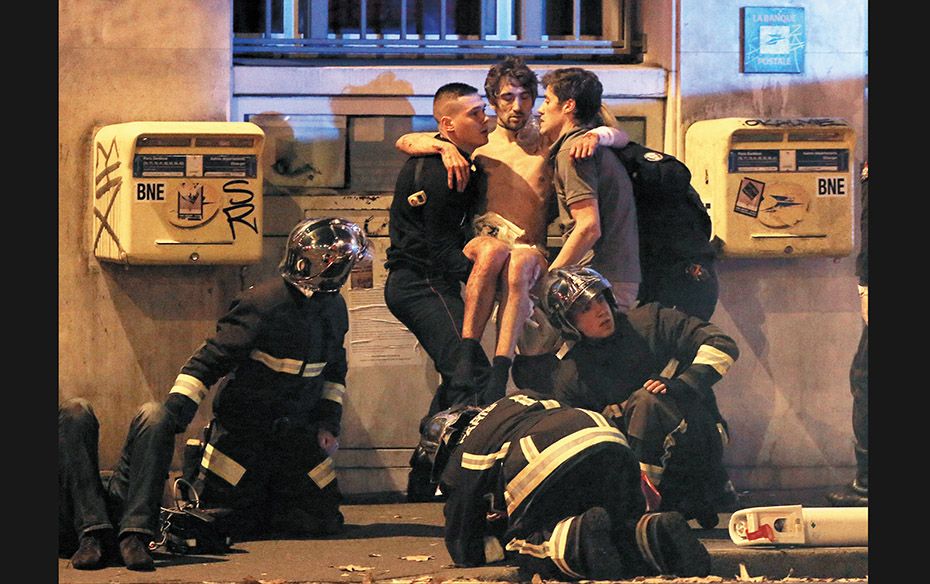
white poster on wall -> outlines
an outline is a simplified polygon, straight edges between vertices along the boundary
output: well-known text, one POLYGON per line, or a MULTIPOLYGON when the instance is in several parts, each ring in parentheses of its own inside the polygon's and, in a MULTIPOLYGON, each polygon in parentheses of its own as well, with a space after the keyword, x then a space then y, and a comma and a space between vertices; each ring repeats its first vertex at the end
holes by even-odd
POLYGON ((430 362, 430 358, 412 333, 389 312, 384 299, 384 286, 348 290, 346 294, 349 314, 349 363, 352 368, 372 366, 425 365, 430 362))

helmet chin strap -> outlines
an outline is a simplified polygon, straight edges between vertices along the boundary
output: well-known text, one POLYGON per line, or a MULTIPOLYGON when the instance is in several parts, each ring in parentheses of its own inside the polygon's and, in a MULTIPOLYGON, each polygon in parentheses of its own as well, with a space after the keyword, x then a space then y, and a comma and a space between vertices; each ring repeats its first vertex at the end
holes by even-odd
POLYGON ((309 299, 317 291, 307 286, 302 285, 282 275, 283 279, 297 290, 304 296, 309 299))

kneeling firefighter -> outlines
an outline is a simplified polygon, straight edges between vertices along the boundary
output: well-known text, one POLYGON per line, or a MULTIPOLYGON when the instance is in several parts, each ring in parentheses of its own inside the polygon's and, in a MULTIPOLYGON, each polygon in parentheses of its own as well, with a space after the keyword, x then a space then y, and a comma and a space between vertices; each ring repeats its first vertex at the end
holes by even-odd
POLYGON ((434 415, 424 428, 416 456, 432 465, 432 475, 447 498, 444 509, 446 546, 456 565, 475 566, 507 559, 517 564, 527 575, 537 573, 548 579, 620 579, 643 575, 707 576, 710 569, 710 556, 679 513, 646 513, 638 463, 617 426, 596 412, 571 407, 528 390, 499 399, 483 409, 473 406, 458 406, 434 415))
POLYGON ((346 304, 339 291, 358 261, 370 259, 368 239, 356 224, 337 218, 301 220, 290 233, 278 276, 247 289, 234 300, 228 312, 217 322, 216 331, 190 358, 182 368, 171 391, 184 426, 190 422, 209 387, 226 375, 213 403, 213 417, 194 482, 202 508, 225 508, 231 512, 223 516, 235 540, 269 532, 320 536, 342 530, 341 498, 332 457, 338 447, 347 365, 344 338, 349 326, 346 304))
POLYGON ((617 310, 609 281, 590 267, 568 266, 552 270, 545 278, 540 306, 551 322, 573 345, 560 360, 555 354, 515 358, 513 373, 516 385, 540 391, 573 406, 601 412, 617 421, 637 458, 644 476, 661 494, 660 511, 678 511, 687 519, 695 518, 705 529, 718 524, 718 512, 732 510, 739 502, 723 462, 724 445, 729 441, 728 426, 719 409, 713 388, 740 355, 735 340, 712 323, 655 302, 635 307, 624 314, 617 310))

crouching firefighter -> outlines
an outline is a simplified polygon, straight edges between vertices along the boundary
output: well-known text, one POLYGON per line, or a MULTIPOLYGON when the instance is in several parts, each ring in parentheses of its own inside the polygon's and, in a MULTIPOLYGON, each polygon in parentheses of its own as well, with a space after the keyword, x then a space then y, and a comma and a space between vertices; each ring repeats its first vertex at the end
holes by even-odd
POLYGON ((342 529, 341 498, 333 460, 338 444, 348 362, 343 344, 348 327, 347 304, 338 292, 359 260, 370 260, 367 238, 357 225, 339 218, 305 219, 291 230, 278 276, 247 289, 233 301, 228 312, 218 320, 215 333, 190 358, 182 368, 169 395, 169 403, 186 428, 210 386, 226 376, 213 401, 213 415, 194 483, 202 508, 229 512, 216 514, 224 519, 227 531, 238 541, 266 533, 284 533, 308 536, 333 534, 342 529))
POLYGON ((660 511, 678 511, 687 519, 695 518, 703 528, 713 528, 718 522, 718 512, 734 510, 738 500, 723 463, 723 449, 728 440, 727 425, 719 410, 713 388, 740 355, 735 341, 714 324, 655 302, 635 307, 625 314, 618 312, 609 282, 594 269, 570 265, 547 274, 539 307, 574 345, 560 361, 555 355, 523 357, 514 362, 514 381, 520 387, 530 387, 575 406, 595 410, 618 420, 638 461, 644 476, 661 496, 660 511))
POLYGON ((710 569, 710 556, 679 513, 646 513, 637 462, 618 427, 596 412, 570 407, 529 390, 504 397, 482 409, 472 406, 458 406, 437 414, 425 425, 419 450, 433 462, 433 475, 448 498, 445 503, 445 544, 456 565, 471 567, 504 560, 515 563, 527 577, 534 574, 553 579, 622 579, 643 575, 672 574, 680 576, 707 576, 710 569))

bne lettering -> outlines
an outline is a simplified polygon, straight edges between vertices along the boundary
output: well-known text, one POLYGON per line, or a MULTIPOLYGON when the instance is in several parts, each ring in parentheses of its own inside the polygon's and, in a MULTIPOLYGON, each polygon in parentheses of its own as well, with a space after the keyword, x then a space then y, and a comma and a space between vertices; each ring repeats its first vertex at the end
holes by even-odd
POLYGON ((820 178, 818 181, 818 195, 846 195, 845 179, 841 178, 820 178))
POLYGON ((164 198, 165 185, 161 183, 149 184, 141 183, 137 185, 137 201, 165 201, 165 196, 164 198))

